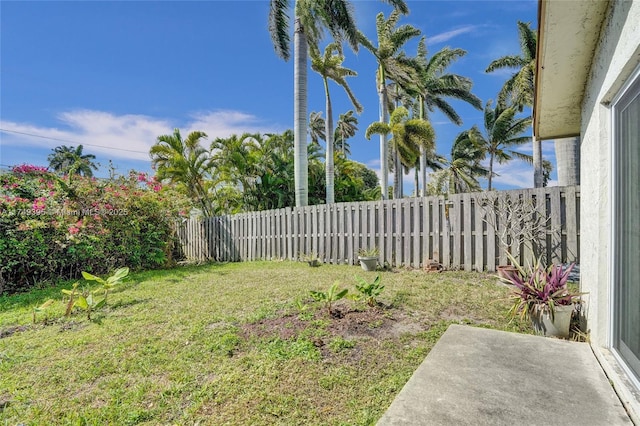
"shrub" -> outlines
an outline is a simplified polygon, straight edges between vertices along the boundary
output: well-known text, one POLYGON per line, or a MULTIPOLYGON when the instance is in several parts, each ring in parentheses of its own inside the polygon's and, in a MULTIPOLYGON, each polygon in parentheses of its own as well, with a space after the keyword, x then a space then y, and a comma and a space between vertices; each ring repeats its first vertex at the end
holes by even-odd
POLYGON ((103 275, 123 263, 135 269, 164 267, 172 261, 173 223, 181 212, 190 210, 189 202, 171 187, 161 183, 143 173, 132 172, 127 176, 121 176, 106 180, 76 176, 71 180, 66 177, 61 178, 42 167, 24 165, 14 167, 10 173, 0 175, 0 294, 27 291, 38 283, 56 280, 78 278, 81 270, 103 275))

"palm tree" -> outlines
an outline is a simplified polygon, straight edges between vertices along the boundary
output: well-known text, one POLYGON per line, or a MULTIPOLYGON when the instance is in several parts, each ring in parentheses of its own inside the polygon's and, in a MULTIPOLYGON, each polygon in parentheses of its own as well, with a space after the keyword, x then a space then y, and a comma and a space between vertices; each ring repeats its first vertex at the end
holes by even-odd
POLYGON ((215 205, 221 205, 220 201, 224 201, 224 206, 215 210, 225 213, 234 213, 240 211, 243 207, 243 197, 254 182, 256 178, 255 170, 256 164, 259 160, 255 154, 263 139, 260 134, 245 133, 239 136, 233 135, 227 138, 217 138, 210 144, 210 164, 216 171, 217 179, 214 183, 216 192, 215 205))
MULTIPOLYGON (((307 46, 317 46, 319 41, 322 37, 324 29, 328 29, 335 40, 346 40, 353 49, 357 52, 357 31, 353 17, 351 3, 345 0, 294 0, 294 135, 294 157, 296 205, 301 207, 308 204, 308 194, 306 144, 306 133, 307 99, 306 93, 307 79, 307 46)), ((287 61, 290 56, 289 18, 288 11, 291 4, 291 0, 270 0, 269 30, 277 55, 287 61)), ((404 0, 383 0, 407 14, 408 10, 404 0)))
POLYGON ((354 111, 350 110, 345 113, 339 115, 334 134, 334 149, 339 150, 345 157, 351 154, 349 144, 345 141, 349 138, 354 137, 358 129, 357 125, 359 120, 353 115, 354 111))
MULTIPOLYGON (((498 97, 498 104, 504 104, 510 101, 521 111, 526 106, 533 107, 533 98, 535 91, 535 75, 537 44, 537 33, 531 29, 530 23, 517 22, 521 51, 520 55, 508 55, 491 62, 487 68, 486 72, 507 68, 516 69, 515 73, 506 81, 498 97)), ((534 134, 533 144, 534 187, 543 187, 543 167, 541 145, 541 141, 536 139, 534 134)))
POLYGON ((319 145, 319 140, 326 140, 325 131, 325 121, 322 116, 322 112, 318 112, 312 111, 309 117, 309 134, 311 138, 311 143, 314 144, 319 145))
POLYGON ((98 166, 93 161, 96 157, 92 154, 83 154, 83 144, 76 147, 63 145, 54 148, 47 158, 49 162, 49 166, 56 172, 60 174, 73 175, 80 175, 88 177, 93 177, 93 170, 98 170, 98 166))
MULTIPOLYGON (((385 20, 384 16, 381 12, 376 16, 377 47, 362 33, 358 31, 358 41, 375 56, 378 66, 376 79, 379 97, 380 118, 379 122, 384 124, 389 121, 387 90, 387 78, 402 86, 408 86, 415 78, 415 72, 411 65, 411 61, 405 56, 399 53, 406 42, 420 34, 419 30, 410 25, 396 26, 400 17, 400 10, 395 10, 390 13, 389 18, 385 20)), ((388 152, 386 134, 380 132, 380 160, 381 164, 380 185, 383 199, 387 198, 386 191, 388 176, 388 161, 387 156, 388 152)))
POLYGON ((326 150, 326 159, 325 163, 326 171, 326 204, 334 203, 334 165, 333 116, 331 100, 329 88, 329 79, 334 81, 344 89, 357 112, 361 113, 363 109, 348 85, 345 78, 349 76, 357 76, 356 72, 350 69, 342 67, 342 63, 344 60, 342 53, 340 44, 334 42, 326 46, 323 57, 316 49, 311 49, 311 65, 312 69, 321 75, 324 85, 326 100, 326 118, 325 122, 326 150))
POLYGON ((152 164, 156 169, 156 174, 159 180, 168 180, 176 184, 177 188, 195 202, 201 209, 206 217, 214 214, 209 192, 212 182, 210 174, 211 170, 211 165, 209 153, 200 143, 202 139, 208 136, 202 131, 193 131, 183 140, 177 127, 172 135, 164 135, 158 136, 156 144, 151 147, 150 152, 152 164))
POLYGON ((469 130, 460 133, 453 142, 451 153, 451 159, 449 160, 440 157, 439 160, 443 165, 443 169, 432 174, 432 178, 427 191, 428 195, 439 195, 479 191, 481 188, 477 178, 488 175, 489 171, 480 164, 485 155, 485 151, 480 147, 475 144, 469 136, 469 130))
MULTIPOLYGON (((404 107, 397 107, 391 115, 389 123, 377 122, 372 123, 366 130, 365 136, 368 140, 372 134, 393 135, 389 141, 392 149, 397 153, 399 161, 396 163, 395 174, 399 176, 402 172, 402 167, 412 167, 415 163, 419 155, 421 146, 428 150, 433 149, 435 136, 432 126, 427 121, 416 119, 409 119, 409 111, 404 107)), ((402 197, 399 185, 394 185, 394 198, 398 198, 402 197)))
POLYGON ((516 112, 515 107, 505 107, 499 103, 496 108, 492 108, 492 99, 485 104, 484 115, 484 122, 486 137, 475 125, 468 131, 468 136, 476 146, 482 148, 489 157, 488 191, 492 191, 492 178, 494 175, 494 160, 501 164, 511 160, 515 157, 530 163, 532 162, 532 156, 510 149, 531 142, 531 138, 527 136, 521 136, 524 131, 531 125, 531 117, 518 118, 515 116, 516 112))
MULTIPOLYGON (((387 109, 392 113, 397 107, 402 106, 406 108, 415 117, 417 114, 417 105, 412 86, 403 87, 395 82, 387 83, 387 109)), ((403 167, 401 159, 401 154, 394 150, 389 150, 391 157, 388 163, 390 168, 394 173, 394 196, 399 196, 396 194, 403 194, 403 181, 401 177, 402 171, 409 172, 408 167, 403 167)))
POLYGON ((387 108, 390 113, 398 106, 403 106, 415 116, 418 112, 416 100, 416 93, 408 86, 404 87, 394 82, 387 83, 387 108))
MULTIPOLYGON (((416 98, 418 98, 419 110, 419 119, 428 120, 427 111, 440 110, 453 124, 462 125, 462 119, 446 99, 456 99, 465 102, 479 110, 482 110, 482 101, 470 91, 473 84, 469 78, 456 74, 447 73, 447 70, 452 63, 467 54, 466 50, 446 47, 435 53, 432 57, 428 59, 425 37, 419 41, 416 59, 416 66, 418 74, 416 98)), ((428 152, 422 151, 420 158, 420 168, 423 196, 426 185, 426 169, 428 165, 428 152)))

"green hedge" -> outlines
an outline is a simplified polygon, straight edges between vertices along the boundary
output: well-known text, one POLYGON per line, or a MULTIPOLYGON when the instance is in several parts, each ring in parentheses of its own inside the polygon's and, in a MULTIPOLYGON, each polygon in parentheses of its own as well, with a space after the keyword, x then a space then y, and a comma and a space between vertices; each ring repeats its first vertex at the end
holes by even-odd
POLYGON ((0 175, 0 294, 27 291, 38 283, 77 278, 82 270, 97 274, 104 274, 118 267, 125 266, 135 269, 147 269, 165 266, 172 261, 173 221, 189 209, 188 201, 171 188, 142 173, 131 172, 128 176, 105 180, 76 176, 60 178, 42 167, 23 165, 14 167, 10 173, 0 175))

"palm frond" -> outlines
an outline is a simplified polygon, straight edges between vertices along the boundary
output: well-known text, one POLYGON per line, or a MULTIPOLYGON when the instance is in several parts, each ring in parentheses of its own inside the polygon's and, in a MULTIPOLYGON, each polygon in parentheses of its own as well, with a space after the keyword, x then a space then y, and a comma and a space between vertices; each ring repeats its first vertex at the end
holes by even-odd
POLYGON ((391 129, 389 125, 385 123, 379 122, 375 122, 371 124, 370 124, 368 128, 366 130, 365 135, 366 139, 370 139, 371 135, 376 134, 380 134, 385 135, 389 133, 390 133, 391 129))
POLYGON ((531 23, 526 23, 519 21, 517 23, 521 48, 524 58, 529 62, 535 60, 537 51, 537 35, 535 31, 530 28, 531 23))
POLYGON ((485 72, 492 72, 498 69, 509 68, 520 68, 528 63, 526 60, 519 56, 515 55, 509 55, 492 61, 486 69, 485 72))
POLYGON ((400 13, 404 15, 408 15, 409 14, 409 10, 404 0, 382 0, 385 2, 391 5, 400 13))
POLYGON ((277 55, 287 61, 290 57, 289 17, 286 10, 289 8, 289 0, 270 0, 270 7, 268 23, 269 32, 277 55))
POLYGON ((529 164, 533 164, 533 156, 523 153, 516 151, 510 151, 511 155, 529 164))

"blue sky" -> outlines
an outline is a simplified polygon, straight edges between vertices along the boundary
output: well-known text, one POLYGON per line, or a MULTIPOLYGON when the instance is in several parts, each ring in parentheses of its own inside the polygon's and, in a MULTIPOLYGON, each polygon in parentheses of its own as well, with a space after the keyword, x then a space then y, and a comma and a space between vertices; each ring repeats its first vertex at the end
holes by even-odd
MULTIPOLYGON (((46 157, 56 145, 84 145, 85 152, 95 154, 102 167, 99 175, 106 175, 109 159, 122 174, 131 169, 150 171, 148 151, 159 135, 171 133, 173 128, 180 128, 183 135, 195 129, 207 132, 208 140, 246 132, 280 132, 293 127, 293 64, 276 57, 267 28, 268 0, 237 1, 161 1, 63 2, 1 1, 0 8, 0 161, 3 166, 25 163, 47 165, 46 157)), ((516 20, 530 22, 536 28, 537 0, 453 1, 407 1, 411 13, 400 21, 418 27, 426 36, 430 54, 446 46, 468 50, 468 54, 449 69, 474 80, 473 92, 485 102, 495 97, 509 73, 484 73, 486 67, 494 58, 519 53, 516 20)), ((364 129, 379 117, 375 80, 375 60, 364 48, 357 55, 347 49, 344 65, 359 73, 348 82, 366 110, 358 117, 360 131, 350 141, 353 159, 379 169, 377 138, 364 139, 364 129)), ((482 126, 482 113, 462 103, 452 102, 465 122, 458 128, 437 112, 431 115, 439 154, 448 154, 455 135, 475 124, 482 126)), ((388 15, 390 8, 381 1, 353 1, 357 25, 371 40, 375 40, 375 15, 381 11, 388 15)), ((532 168, 516 161, 498 168, 497 188, 530 187, 532 182, 532 168)), ((324 90, 319 76, 309 69, 309 111, 324 111, 324 90)), ((353 107, 341 88, 331 84, 334 118, 353 107)), ((543 143, 543 155, 554 163, 553 143, 543 143)), ((415 54, 417 41, 407 45, 407 53, 415 54)), ((522 149, 530 153, 531 146, 522 149)))

